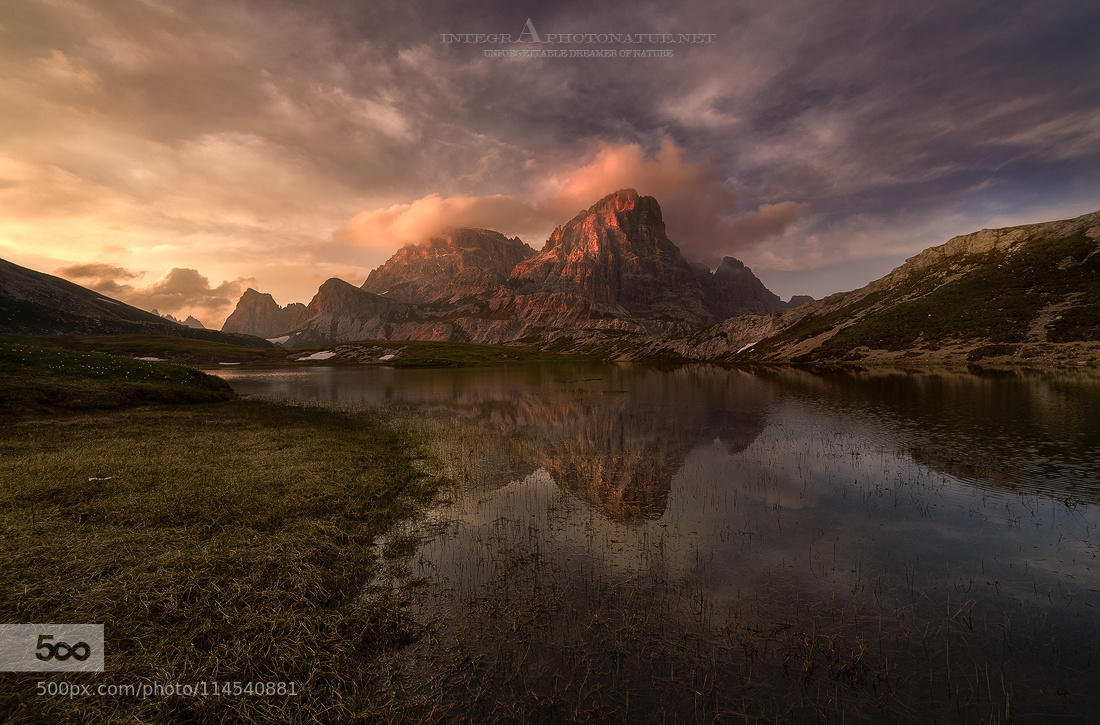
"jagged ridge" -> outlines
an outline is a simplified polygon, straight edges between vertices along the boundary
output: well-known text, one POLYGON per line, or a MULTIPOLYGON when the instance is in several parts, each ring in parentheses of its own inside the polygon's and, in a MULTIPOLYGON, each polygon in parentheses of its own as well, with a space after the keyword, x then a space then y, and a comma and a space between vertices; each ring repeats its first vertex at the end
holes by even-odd
MULTIPOLYGON (((785 306, 739 261, 727 256, 713 273, 691 266, 667 236, 658 201, 626 189, 610 194, 557 229, 538 253, 521 241, 484 229, 451 229, 419 244, 403 247, 368 277, 361 290, 407 306, 386 307, 369 297, 344 296, 338 312, 290 314, 267 295, 248 290, 226 325, 274 339, 288 334, 293 345, 364 338, 347 335, 369 335, 391 339, 464 340, 480 342, 501 342, 548 335, 548 331, 600 330, 663 336, 683 335, 732 314, 775 311, 785 306)), ((310 306, 332 307, 320 290, 310 306)))

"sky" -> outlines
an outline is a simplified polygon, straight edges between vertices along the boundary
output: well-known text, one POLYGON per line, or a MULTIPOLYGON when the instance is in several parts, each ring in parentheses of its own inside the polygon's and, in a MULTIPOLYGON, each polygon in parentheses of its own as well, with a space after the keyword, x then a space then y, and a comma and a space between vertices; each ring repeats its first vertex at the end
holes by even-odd
POLYGON ((606 194, 628 186, 659 199, 669 235, 692 261, 715 265, 725 254, 742 258, 777 295, 824 294, 860 287, 927 247, 980 228, 1067 218, 1100 208, 1100 4, 1083 2, 837 2, 810 0, 759 2, 421 2, 414 0, 90 2, 25 0, 0 7, 0 257, 83 284, 130 303, 219 325, 248 285, 273 294, 278 302, 307 301, 330 276, 358 284, 399 247, 455 225, 493 228, 540 248, 553 229, 606 194), (501 57, 513 50, 611 51, 616 57, 501 57), (711 34, 699 43, 667 43, 658 36, 627 44, 624 34, 711 34), (624 57, 630 50, 660 50, 660 57, 624 57), (514 42, 458 34, 510 34, 514 42))

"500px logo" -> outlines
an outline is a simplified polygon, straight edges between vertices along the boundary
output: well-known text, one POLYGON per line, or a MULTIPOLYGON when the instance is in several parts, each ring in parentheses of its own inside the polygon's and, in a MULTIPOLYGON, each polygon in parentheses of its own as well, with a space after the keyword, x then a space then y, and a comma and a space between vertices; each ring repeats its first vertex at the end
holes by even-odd
POLYGON ((36 694, 39 696, 57 696, 73 698, 85 696, 91 696, 93 692, 91 685, 78 683, 72 683, 64 681, 52 681, 50 682, 40 681, 36 683, 36 694))
POLYGON ((104 668, 104 624, 0 624, 0 671, 15 671, 28 672, 89 671, 102 672, 104 668))
POLYGON ((35 652, 35 657, 42 661, 56 660, 63 661, 67 660, 71 657, 79 661, 86 661, 91 655, 91 648, 87 642, 78 642, 71 646, 67 643, 62 641, 52 644, 46 641, 54 639, 54 635, 40 634, 38 638, 38 645, 35 650, 45 650, 45 654, 39 651, 35 652))

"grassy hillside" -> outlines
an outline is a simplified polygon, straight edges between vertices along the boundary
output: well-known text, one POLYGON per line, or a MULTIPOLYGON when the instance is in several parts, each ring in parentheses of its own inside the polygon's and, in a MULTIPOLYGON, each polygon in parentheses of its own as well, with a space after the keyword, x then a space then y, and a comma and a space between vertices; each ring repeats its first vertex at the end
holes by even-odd
POLYGON ((810 305, 804 314, 778 333, 759 342, 743 357, 764 360, 789 360, 798 362, 863 361, 877 354, 917 358, 945 350, 969 360, 998 356, 1040 357, 1066 343, 1082 343, 1088 351, 1100 340, 1100 255, 1095 226, 1087 227, 1095 214, 1068 222, 1052 223, 1044 234, 1044 225, 993 231, 1010 241, 972 252, 965 249, 899 273, 838 299, 810 305), (1019 230, 1032 232, 1026 237, 1019 230))
POLYGON ((946 260, 879 303, 875 310, 839 332, 820 348, 822 354, 828 355, 860 346, 891 350, 906 349, 919 341, 923 346, 951 341, 979 339, 1003 343, 1028 341, 1030 325, 1045 308, 1067 302, 1076 304, 1051 321, 1047 337, 1053 341, 1100 340, 1100 325, 1096 325, 1100 306, 1100 255, 1095 254, 1097 243, 1079 234, 1065 239, 1036 241, 1013 254, 998 250, 957 260, 946 260))
POLYGON ((188 328, 60 278, 23 267, 0 259, 0 333, 38 335, 96 335, 119 334, 166 335, 264 349, 273 347, 265 340, 248 335, 223 333, 215 330, 188 328))

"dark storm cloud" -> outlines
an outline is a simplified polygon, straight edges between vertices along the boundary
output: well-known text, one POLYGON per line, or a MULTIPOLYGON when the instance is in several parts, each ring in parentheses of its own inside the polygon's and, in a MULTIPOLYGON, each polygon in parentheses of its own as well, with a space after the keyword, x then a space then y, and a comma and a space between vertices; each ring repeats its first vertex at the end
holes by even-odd
POLYGON ((447 213, 529 236, 532 242, 603 193, 631 185, 662 200, 671 237, 698 259, 740 255, 758 271, 823 267, 831 286, 855 286, 839 261, 894 260, 975 226, 1049 218, 1100 206, 1100 52, 1094 38, 1100 8, 1088 3, 825 2, 651 3, 196 2, 72 3, 57 0, 16 4, 0 12, 0 208, 9 250, 28 253, 48 239, 58 260, 89 261, 89 249, 126 248, 147 268, 188 264, 227 279, 255 274, 286 298, 308 298, 307 284, 293 284, 293 269, 366 270, 409 235, 441 222, 447 213), (441 32, 520 32, 527 17, 543 32, 712 32, 714 44, 675 48, 675 57, 662 59, 485 59, 480 47, 441 43, 441 32))

